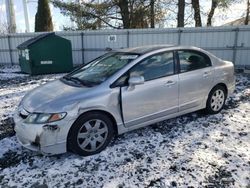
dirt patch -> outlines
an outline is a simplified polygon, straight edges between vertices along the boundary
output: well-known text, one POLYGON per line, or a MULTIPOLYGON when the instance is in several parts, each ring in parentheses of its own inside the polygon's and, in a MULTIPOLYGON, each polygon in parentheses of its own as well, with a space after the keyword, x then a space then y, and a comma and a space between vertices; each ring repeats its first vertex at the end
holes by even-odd
POLYGON ((1 120, 0 125, 0 140, 6 137, 9 137, 14 135, 15 134, 14 127, 14 123, 12 118, 10 117, 7 118, 3 120, 1 120))
POLYGON ((2 169, 2 170, 6 168, 12 167, 17 165, 20 164, 21 161, 25 163, 27 163, 32 166, 34 160, 32 158, 32 152, 28 151, 22 152, 22 154, 17 153, 19 152, 13 151, 9 151, 5 153, 1 159, 0 157, 0 169, 2 169))
POLYGON ((228 187, 233 186, 235 181, 232 176, 232 173, 224 167, 222 166, 218 168, 213 176, 208 176, 208 181, 206 187, 211 188, 213 187, 218 188, 224 188, 228 187))

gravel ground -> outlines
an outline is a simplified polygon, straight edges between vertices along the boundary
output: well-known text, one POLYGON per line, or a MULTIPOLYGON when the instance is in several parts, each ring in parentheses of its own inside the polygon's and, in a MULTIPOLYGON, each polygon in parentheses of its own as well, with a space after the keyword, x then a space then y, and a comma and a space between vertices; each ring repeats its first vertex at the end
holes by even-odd
POLYGON ((50 157, 41 155, 23 148, 16 140, 10 119, 19 102, 26 92, 53 79, 60 78, 61 74, 57 75, 27 76, 19 72, 19 67, 0 67, 0 187, 99 187, 196 187, 250 187, 250 78, 243 75, 237 75, 237 84, 235 93, 229 98, 224 109, 219 115, 205 115, 199 112, 193 113, 158 123, 120 136, 110 144, 108 148, 99 154, 88 157, 82 157, 69 153, 50 157))

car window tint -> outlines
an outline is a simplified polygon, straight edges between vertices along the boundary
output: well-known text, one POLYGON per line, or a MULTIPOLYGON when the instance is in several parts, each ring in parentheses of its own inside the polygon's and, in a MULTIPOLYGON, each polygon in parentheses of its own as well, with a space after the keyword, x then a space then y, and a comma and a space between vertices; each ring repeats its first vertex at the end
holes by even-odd
POLYGON ((200 52, 190 51, 178 51, 180 66, 180 72, 185 72, 199 69, 211 66, 211 62, 208 56, 200 52))
POLYGON ((146 81, 151 80, 169 75, 175 74, 174 73, 174 63, 173 52, 167 52, 159 54, 150 57, 144 60, 133 67, 130 71, 130 76, 136 75, 139 76, 143 76, 145 80, 146 81))

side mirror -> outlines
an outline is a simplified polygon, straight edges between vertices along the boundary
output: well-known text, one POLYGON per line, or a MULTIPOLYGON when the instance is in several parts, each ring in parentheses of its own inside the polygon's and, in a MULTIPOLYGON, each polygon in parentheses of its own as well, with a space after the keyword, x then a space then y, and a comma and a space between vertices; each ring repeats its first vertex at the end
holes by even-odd
POLYGON ((144 84, 144 80, 145 81, 143 76, 131 76, 128 81, 129 85, 132 86, 144 84))

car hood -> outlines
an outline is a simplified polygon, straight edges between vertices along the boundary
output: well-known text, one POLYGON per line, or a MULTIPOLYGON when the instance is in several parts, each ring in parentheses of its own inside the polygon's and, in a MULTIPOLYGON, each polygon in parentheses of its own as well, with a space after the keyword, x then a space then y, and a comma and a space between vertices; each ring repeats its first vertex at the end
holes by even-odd
POLYGON ((69 85, 66 84, 59 80, 55 80, 55 81, 50 82, 36 88, 27 94, 26 94, 21 103, 26 110, 30 112, 38 112, 46 110, 48 112, 56 110, 54 109, 59 109, 66 106, 67 105, 74 102, 74 99, 78 98, 82 96, 87 92, 85 91, 91 90, 91 88, 87 87, 76 87, 69 85))

